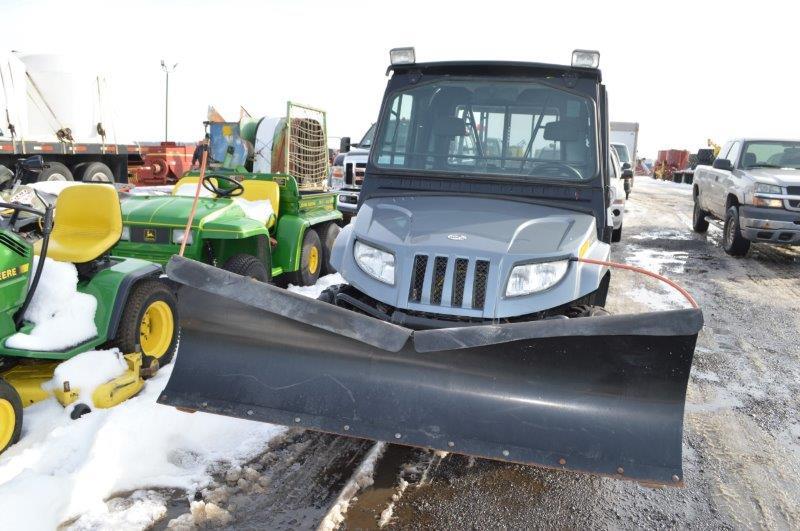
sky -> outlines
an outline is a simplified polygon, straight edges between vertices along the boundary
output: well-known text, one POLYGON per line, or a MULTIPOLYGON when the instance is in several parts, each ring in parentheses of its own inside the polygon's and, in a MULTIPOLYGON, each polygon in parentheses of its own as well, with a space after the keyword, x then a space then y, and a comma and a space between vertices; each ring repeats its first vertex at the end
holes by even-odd
POLYGON ((800 120, 797 22, 800 4, 794 2, 634 1, 443 1, 363 2, 200 0, 115 2, 87 1, 0 1, 4 29, 0 37, 0 50, 71 55, 106 72, 112 82, 116 120, 132 140, 162 140, 164 135, 164 76, 159 61, 179 64, 170 78, 170 140, 195 140, 201 137, 207 106, 214 105, 227 119, 236 120, 240 104, 255 116, 283 116, 287 99, 325 109, 332 146, 341 135, 359 138, 376 119, 385 83, 390 47, 415 46, 418 61, 485 59, 568 63, 574 48, 597 49, 601 54, 600 65, 609 94, 610 120, 640 122, 639 155, 654 157, 658 149, 699 149, 710 138, 721 144, 730 138, 745 136, 797 138, 800 120))

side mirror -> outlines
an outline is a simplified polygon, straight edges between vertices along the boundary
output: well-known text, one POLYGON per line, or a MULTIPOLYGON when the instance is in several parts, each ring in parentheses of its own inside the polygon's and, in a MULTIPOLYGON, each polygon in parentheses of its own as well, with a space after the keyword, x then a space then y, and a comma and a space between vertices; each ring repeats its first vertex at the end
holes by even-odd
POLYGON ((340 153, 346 153, 350 151, 351 149, 351 141, 350 137, 345 136, 340 139, 340 153))
POLYGON ((632 170, 631 170, 629 164, 627 169, 623 169, 621 176, 622 179, 633 179, 634 175, 632 170))
POLYGON ((621 166, 622 171, 631 169, 631 164, 627 162, 624 162, 621 166))
POLYGON ((721 170, 730 171, 734 169, 732 164, 730 160, 726 159, 717 158, 713 163, 713 168, 721 170))
POLYGON ((17 164, 20 169, 25 172, 36 174, 40 173, 45 167, 42 155, 35 155, 26 158, 18 160, 17 164))

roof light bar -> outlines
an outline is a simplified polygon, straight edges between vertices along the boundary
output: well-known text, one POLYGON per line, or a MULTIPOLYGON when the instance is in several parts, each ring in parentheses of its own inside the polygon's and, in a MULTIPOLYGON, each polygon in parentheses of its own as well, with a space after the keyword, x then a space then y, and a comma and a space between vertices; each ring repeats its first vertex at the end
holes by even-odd
POLYGON ((574 67, 591 68, 595 69, 599 68, 600 52, 595 50, 589 50, 577 49, 573 51, 571 65, 574 67))
POLYGON ((400 48, 394 48, 390 50, 390 60, 392 65, 409 64, 415 64, 415 51, 414 47, 402 47, 400 48))

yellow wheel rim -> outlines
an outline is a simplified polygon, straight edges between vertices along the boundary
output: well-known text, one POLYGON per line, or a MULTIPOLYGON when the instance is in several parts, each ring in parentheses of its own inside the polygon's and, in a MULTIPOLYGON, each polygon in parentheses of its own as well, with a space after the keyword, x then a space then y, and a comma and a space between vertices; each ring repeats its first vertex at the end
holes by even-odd
POLYGON ((4 399, 0 399, 0 449, 5 448, 10 443, 15 429, 16 421, 16 417, 13 406, 10 401, 4 399))
POLYGON ((319 252, 316 247, 312 247, 309 256, 308 269, 311 274, 315 274, 319 266, 319 252))
POLYGON ((155 301, 148 306, 144 312, 140 326, 140 344, 143 354, 156 358, 161 358, 167 351, 172 341, 175 326, 173 314, 168 304, 163 301, 155 301))

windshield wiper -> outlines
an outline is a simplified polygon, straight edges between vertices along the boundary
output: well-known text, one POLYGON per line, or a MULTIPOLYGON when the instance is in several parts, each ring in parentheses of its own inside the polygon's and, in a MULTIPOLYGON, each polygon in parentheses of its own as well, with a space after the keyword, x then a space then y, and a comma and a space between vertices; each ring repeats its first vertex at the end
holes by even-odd
POLYGON ((781 168, 781 166, 772 164, 762 163, 756 163, 758 164, 753 164, 746 167, 746 169, 757 168, 781 168))

